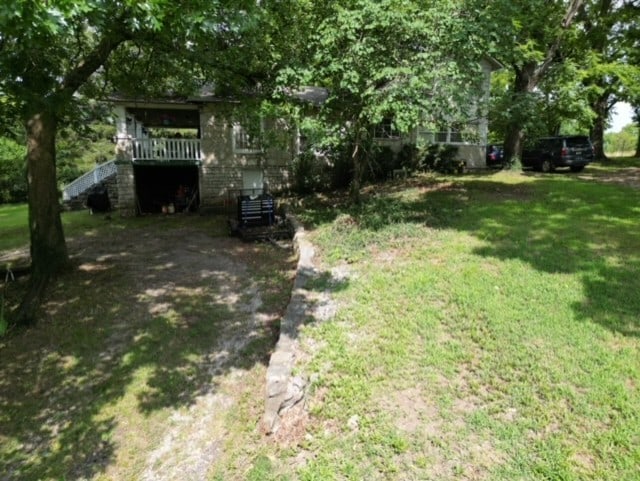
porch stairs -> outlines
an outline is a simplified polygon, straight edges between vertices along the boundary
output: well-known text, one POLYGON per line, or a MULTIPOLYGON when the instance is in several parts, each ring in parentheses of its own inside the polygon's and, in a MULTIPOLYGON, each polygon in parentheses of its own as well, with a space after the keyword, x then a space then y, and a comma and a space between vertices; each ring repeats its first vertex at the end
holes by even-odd
POLYGON ((115 179, 117 170, 116 165, 114 160, 98 165, 93 170, 84 174, 63 188, 63 204, 71 209, 82 208, 88 194, 93 187, 103 183, 107 184, 111 200, 114 201, 113 196, 118 194, 116 189, 112 189, 108 184, 113 183, 115 187, 115 179))

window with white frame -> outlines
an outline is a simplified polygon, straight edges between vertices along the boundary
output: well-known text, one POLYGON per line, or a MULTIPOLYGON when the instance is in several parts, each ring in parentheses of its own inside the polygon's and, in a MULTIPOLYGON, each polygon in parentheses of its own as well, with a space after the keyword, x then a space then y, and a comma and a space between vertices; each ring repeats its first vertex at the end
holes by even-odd
POLYGON ((478 126, 474 124, 470 124, 462 127, 449 125, 441 125, 433 132, 422 128, 419 132, 419 136, 421 140, 430 143, 457 144, 478 144, 480 140, 478 126))
POLYGON ((263 123, 261 119, 242 119, 244 120, 234 122, 232 132, 232 141, 234 153, 245 154, 256 154, 261 153, 261 138, 263 130, 263 123))
POLYGON ((377 139, 397 139, 401 138, 401 134, 399 130, 395 127, 392 119, 387 117, 374 127, 373 137, 377 139))

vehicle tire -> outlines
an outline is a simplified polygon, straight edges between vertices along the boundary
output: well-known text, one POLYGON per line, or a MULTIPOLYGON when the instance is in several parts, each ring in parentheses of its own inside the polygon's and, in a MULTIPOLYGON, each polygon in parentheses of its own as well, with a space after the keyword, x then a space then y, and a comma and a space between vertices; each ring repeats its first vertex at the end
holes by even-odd
POLYGON ((570 166, 571 173, 572 172, 573 172, 577 173, 583 171, 585 166, 570 166))
POLYGON ((540 170, 545 173, 548 173, 553 172, 554 168, 555 168, 553 163, 552 161, 548 159, 544 159, 540 165, 540 170))

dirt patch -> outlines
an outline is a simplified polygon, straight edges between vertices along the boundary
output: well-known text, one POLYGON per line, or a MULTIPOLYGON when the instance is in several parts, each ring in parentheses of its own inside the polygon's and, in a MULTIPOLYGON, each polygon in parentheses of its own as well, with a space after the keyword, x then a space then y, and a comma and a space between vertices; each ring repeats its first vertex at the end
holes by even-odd
MULTIPOLYGON (((160 217, 127 222, 113 221, 67 241, 75 270, 59 279, 50 290, 38 326, 0 341, 4 375, 0 385, 0 404, 7 415, 0 419, 0 480, 55 479, 127 479, 158 480, 207 479, 226 455, 230 421, 249 401, 258 417, 241 423, 257 423, 260 413, 252 404, 262 405, 265 368, 277 337, 278 323, 290 296, 295 264, 294 252, 268 244, 246 243, 223 234, 219 219, 192 217, 160 217)), ((25 282, 12 283, 8 294, 17 299, 25 282)))
POLYGON ((627 167, 623 168, 618 168, 614 170, 610 170, 604 171, 600 170, 596 171, 591 171, 587 170, 578 177, 587 180, 594 180, 600 182, 631 187, 636 189, 640 189, 640 167, 627 167))

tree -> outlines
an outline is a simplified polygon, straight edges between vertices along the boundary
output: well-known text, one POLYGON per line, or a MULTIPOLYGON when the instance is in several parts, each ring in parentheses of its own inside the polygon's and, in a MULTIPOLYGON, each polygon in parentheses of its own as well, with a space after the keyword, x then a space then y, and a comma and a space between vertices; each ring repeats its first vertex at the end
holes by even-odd
POLYGON ((307 36, 297 60, 280 71, 279 82, 283 90, 291 86, 314 85, 328 88, 329 98, 319 109, 319 119, 329 138, 348 143, 353 172, 351 187, 352 199, 358 200, 361 176, 368 160, 372 126, 386 118, 391 119, 398 130, 406 132, 413 126, 443 119, 458 120, 473 114, 462 107, 469 104, 470 92, 477 88, 479 61, 483 49, 473 38, 473 24, 461 1, 430 2, 391 0, 349 0, 340 2, 314 2, 302 16, 305 22, 307 36))
POLYGON ((634 6, 634 2, 607 0, 586 0, 579 17, 583 27, 579 32, 575 47, 584 63, 585 74, 583 82, 588 88, 588 95, 595 118, 590 131, 597 160, 606 160, 603 145, 604 134, 611 111, 617 102, 629 97, 632 91, 636 89, 639 75, 638 67, 633 61, 637 46, 634 38, 637 34, 637 24, 638 6, 634 6))
POLYGON ((512 2, 508 0, 498 0, 491 2, 478 2, 478 9, 482 10, 481 21, 488 35, 492 38, 494 55, 504 64, 510 68, 512 79, 509 84, 508 121, 505 127, 504 146, 506 160, 510 161, 521 154, 525 131, 523 125, 531 115, 535 101, 536 90, 555 65, 563 62, 564 56, 563 49, 575 34, 575 18, 584 0, 532 0, 525 2, 512 2))
MULTIPOLYGON (((16 315, 16 323, 23 324, 33 322, 47 284, 54 275, 69 267, 70 263, 61 222, 56 177, 56 131, 71 119, 85 97, 97 93, 99 87, 120 86, 130 91, 145 84, 135 83, 136 76, 132 74, 141 63, 128 64, 108 61, 120 55, 119 61, 136 49, 148 55, 155 54, 159 65, 164 65, 163 60, 172 59, 176 62, 191 58, 202 41, 233 31, 233 26, 225 22, 234 14, 250 11, 255 2, 231 2, 198 0, 169 2, 161 0, 52 0, 45 2, 34 0, 17 0, 0 8, 0 108, 3 114, 20 119, 26 131, 29 220, 32 266, 29 287, 16 315)), ((154 78, 167 78, 166 72, 154 78)))
POLYGON ((636 107, 634 110, 634 121, 636 122, 637 132, 636 145, 635 150, 634 157, 640 158, 640 107, 636 107))
POLYGON ((610 153, 615 153, 619 155, 623 153, 634 152, 636 147, 637 140, 639 135, 637 125, 630 123, 622 128, 619 132, 609 132, 604 135, 607 151, 610 153))

